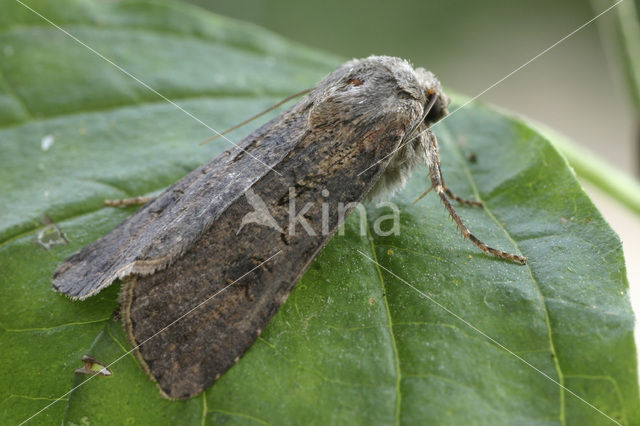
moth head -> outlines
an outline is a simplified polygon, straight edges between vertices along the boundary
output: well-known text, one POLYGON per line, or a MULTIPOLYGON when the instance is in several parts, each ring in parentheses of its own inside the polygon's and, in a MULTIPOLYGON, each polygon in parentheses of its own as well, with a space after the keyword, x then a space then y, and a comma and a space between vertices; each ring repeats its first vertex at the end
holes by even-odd
POLYGON ((428 123, 434 123, 445 117, 449 112, 447 108, 450 102, 450 98, 445 94, 439 81, 432 72, 428 71, 423 68, 416 68, 416 72, 418 80, 426 95, 425 108, 435 96, 436 101, 424 120, 428 123))

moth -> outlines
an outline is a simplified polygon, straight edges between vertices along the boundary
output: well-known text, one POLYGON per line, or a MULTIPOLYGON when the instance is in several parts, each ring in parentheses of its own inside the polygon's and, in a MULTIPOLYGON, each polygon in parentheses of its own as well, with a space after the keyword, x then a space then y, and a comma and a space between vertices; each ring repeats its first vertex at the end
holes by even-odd
POLYGON ((343 202, 351 213, 356 202, 401 188, 417 164, 428 164, 431 184, 464 235, 485 252, 524 264, 526 258, 489 247, 468 231, 449 200, 478 205, 454 195, 443 182, 437 140, 429 126, 447 115, 448 98, 434 74, 422 68, 414 68, 406 61, 395 57, 374 56, 347 62, 331 73, 295 105, 256 130, 235 146, 183 178, 103 237, 82 249, 59 266, 53 277, 54 289, 80 301, 94 295, 117 280, 122 280, 121 311, 126 332, 142 366, 157 383, 163 397, 182 400, 198 395, 235 364, 260 335, 311 263, 339 227, 339 217, 330 214, 325 232, 311 234, 289 222, 292 197, 298 206, 310 205, 297 217, 317 229, 323 218, 322 203, 333 205, 343 202), (271 218, 261 218, 257 208, 271 218))

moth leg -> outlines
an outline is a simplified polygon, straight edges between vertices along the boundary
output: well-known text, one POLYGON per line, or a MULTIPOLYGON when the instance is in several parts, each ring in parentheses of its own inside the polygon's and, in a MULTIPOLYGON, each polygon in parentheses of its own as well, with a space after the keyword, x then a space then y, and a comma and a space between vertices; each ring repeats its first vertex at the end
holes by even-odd
MULTIPOLYGON (((455 200, 462 204, 473 205, 471 206, 485 207, 481 201, 473 201, 467 200, 458 196, 454 193, 445 185, 442 179, 442 185, 445 192, 450 198, 455 200)), ((426 196, 434 188, 432 184, 427 190, 414 200, 414 204, 426 196)))
MULTIPOLYGON (((441 185, 444 191, 448 196, 450 198, 462 204, 480 207, 484 206, 481 201, 476 201, 468 200, 458 196, 449 189, 445 183, 441 172, 440 170, 439 174, 441 185)), ((430 143, 432 157, 432 161, 437 167, 439 171, 441 168, 441 163, 439 154, 439 150, 436 138, 432 131, 429 129, 427 133, 430 143)), ((417 201, 426 195, 430 190, 434 188, 434 184, 416 200, 417 201)))
POLYGON ((470 205, 471 206, 484 207, 484 206, 483 202, 479 201, 468 200, 458 196, 449 189, 444 182, 443 180, 442 182, 443 188, 445 192, 449 197, 449 198, 453 199, 462 204, 470 205))
MULTIPOLYGON (((453 199, 462 204, 480 207, 484 207, 484 204, 480 201, 475 201, 467 200, 463 198, 458 196, 449 189, 444 182, 442 175, 440 177, 442 183, 443 191, 447 194, 449 198, 453 199)), ((412 202, 415 204, 429 193, 434 187, 432 184, 428 189, 412 202)), ((437 161, 438 168, 440 168, 440 162, 438 154, 437 161)))
POLYGON ((427 132, 431 134, 430 139, 430 146, 431 152, 437 160, 433 162, 430 167, 430 177, 432 184, 432 188, 436 191, 446 208, 465 238, 467 238, 474 244, 486 253, 490 253, 496 256, 514 261, 522 264, 526 264, 526 258, 524 257, 493 248, 484 243, 471 233, 455 210, 451 203, 447 197, 448 194, 444 187, 439 158, 437 142, 432 132, 427 132))
POLYGON ((108 207, 125 207, 135 205, 143 205, 153 200, 158 197, 152 196, 148 196, 146 197, 142 196, 140 197, 136 197, 123 199, 111 200, 105 200, 104 205, 108 207))
POLYGON ((423 198, 433 189, 433 185, 431 185, 428 189, 417 198, 415 199, 413 203, 415 204, 416 203, 423 198))

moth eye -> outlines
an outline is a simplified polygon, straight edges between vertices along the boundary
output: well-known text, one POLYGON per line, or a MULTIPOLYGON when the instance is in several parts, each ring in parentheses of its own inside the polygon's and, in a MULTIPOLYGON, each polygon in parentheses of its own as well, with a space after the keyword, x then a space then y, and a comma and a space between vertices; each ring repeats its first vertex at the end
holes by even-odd
POLYGON ((346 81, 346 85, 358 86, 360 86, 364 84, 364 80, 363 80, 359 78, 351 78, 346 81))

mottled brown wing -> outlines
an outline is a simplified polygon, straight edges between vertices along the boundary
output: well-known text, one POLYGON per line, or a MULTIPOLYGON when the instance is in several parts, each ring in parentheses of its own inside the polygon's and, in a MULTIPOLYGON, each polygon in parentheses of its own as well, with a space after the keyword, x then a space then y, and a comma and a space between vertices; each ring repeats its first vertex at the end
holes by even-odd
POLYGON ((372 85, 369 90, 380 92, 373 98, 364 89, 360 99, 348 82, 330 91, 325 91, 304 116, 306 133, 276 167, 253 184, 252 189, 264 202, 283 232, 255 223, 246 224, 238 234, 244 215, 254 211, 244 195, 233 200, 191 247, 168 268, 149 275, 131 278, 123 294, 123 310, 128 336, 140 360, 167 397, 181 399, 192 397, 202 392, 235 363, 253 343, 282 304, 311 262, 338 228, 337 204, 360 201, 382 173, 389 159, 380 162, 362 174, 358 174, 389 154, 398 146, 405 131, 421 114, 422 106, 414 99, 399 100, 397 87, 389 83, 387 89, 372 85), (296 213, 307 203, 313 204, 304 216, 317 234, 309 236, 299 224, 293 235, 289 226, 290 188, 295 188, 296 213), (322 202, 330 206, 329 233, 322 236, 322 202))
POLYGON ((193 171, 126 220, 104 237, 87 246, 69 258, 55 272, 53 278, 53 288, 75 299, 84 299, 96 294, 117 279, 136 274, 148 274, 165 267, 192 245, 229 205, 270 169, 264 165, 278 164, 295 146, 303 136, 302 123, 306 122, 305 113, 308 103, 301 102, 279 117, 266 124, 243 140, 239 145, 225 152, 207 164, 193 171))

